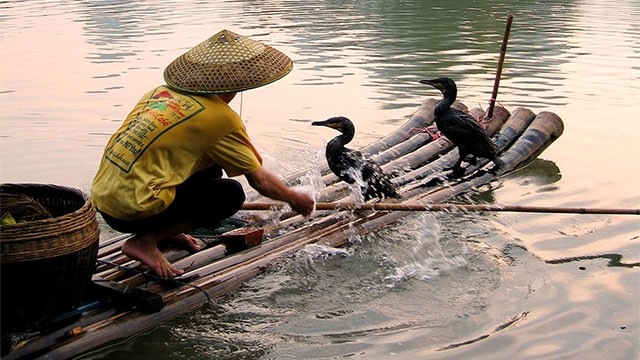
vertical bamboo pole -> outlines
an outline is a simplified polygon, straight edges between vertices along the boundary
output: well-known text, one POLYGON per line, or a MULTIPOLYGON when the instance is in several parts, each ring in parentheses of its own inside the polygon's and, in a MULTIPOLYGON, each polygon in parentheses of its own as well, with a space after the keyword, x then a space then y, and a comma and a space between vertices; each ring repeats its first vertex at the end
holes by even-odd
POLYGON ((487 112, 484 119, 491 119, 493 115, 493 112, 498 92, 499 85, 504 62, 507 46, 507 45, 514 16, 512 14, 508 14, 506 27, 505 30, 501 47, 499 61, 497 70, 492 94, 487 112))

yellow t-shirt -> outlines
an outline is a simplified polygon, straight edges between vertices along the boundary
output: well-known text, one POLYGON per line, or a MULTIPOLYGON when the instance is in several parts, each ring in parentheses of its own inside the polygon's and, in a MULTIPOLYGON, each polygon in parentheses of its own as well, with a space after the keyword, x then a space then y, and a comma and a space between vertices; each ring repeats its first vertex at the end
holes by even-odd
POLYGON ((144 95, 109 141, 106 147, 91 189, 92 199, 98 209, 116 218, 124 220, 134 220, 157 214, 167 208, 175 198, 175 187, 197 172, 216 164, 223 168, 229 177, 255 172, 261 165, 263 160, 248 138, 245 127, 238 115, 221 98, 178 93, 165 86, 161 86, 144 95))

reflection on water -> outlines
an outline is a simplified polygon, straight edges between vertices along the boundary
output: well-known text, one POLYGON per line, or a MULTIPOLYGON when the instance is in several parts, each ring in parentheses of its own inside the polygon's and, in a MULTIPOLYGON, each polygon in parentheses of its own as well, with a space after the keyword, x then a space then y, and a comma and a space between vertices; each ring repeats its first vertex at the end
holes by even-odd
MULTIPOLYGON (((29 1, 0 2, 0 104, 0 181, 62 183, 87 191, 106 141, 141 95, 162 81, 162 70, 171 60, 224 27, 275 46, 294 58, 294 72, 276 83, 245 93, 231 104, 244 118, 250 135, 264 155, 266 165, 283 175, 308 167, 320 167, 324 145, 334 134, 317 132, 309 122, 337 115, 349 116, 358 130, 352 147, 361 147, 397 128, 433 92, 416 81, 446 74, 459 84, 459 99, 471 107, 488 105, 507 12, 515 14, 498 100, 511 111, 519 106, 556 112, 565 121, 565 133, 531 165, 490 185, 465 194, 453 201, 555 206, 640 207, 640 169, 638 165, 640 126, 633 114, 640 103, 640 6, 636 0, 534 1, 351 0, 249 1, 29 1)), ((638 255, 640 251, 640 223, 633 217, 506 213, 454 213, 414 218, 366 238, 357 239, 346 249, 309 248, 246 285, 237 293, 213 306, 168 324, 109 353, 92 355, 97 358, 248 358, 357 357, 502 358, 510 356, 537 358, 636 358, 640 352, 637 340, 640 331, 638 255)), ((310 193, 319 190, 318 174, 311 174, 305 183, 310 193)))
MULTIPOLYGON (((640 262, 631 263, 627 263, 623 261, 623 256, 620 254, 604 254, 600 255, 582 256, 549 260, 545 261, 550 264, 557 264, 573 262, 579 262, 583 260, 604 259, 609 259, 607 266, 614 267, 626 267, 631 268, 640 266, 640 262)), ((580 269, 585 270, 586 268, 581 265, 580 269)))

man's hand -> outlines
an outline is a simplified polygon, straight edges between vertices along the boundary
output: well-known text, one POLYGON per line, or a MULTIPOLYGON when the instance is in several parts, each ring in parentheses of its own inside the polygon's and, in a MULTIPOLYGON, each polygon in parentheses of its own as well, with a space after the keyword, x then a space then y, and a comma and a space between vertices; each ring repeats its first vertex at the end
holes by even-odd
POLYGON ((300 192, 295 191, 291 190, 294 194, 291 199, 291 201, 288 201, 293 210, 305 216, 307 216, 311 214, 315 208, 315 201, 312 197, 307 194, 300 192))
POLYGON ((275 200, 285 201, 290 204, 293 210, 305 216, 309 215, 313 212, 315 205, 314 199, 310 196, 304 193, 296 191, 288 187, 284 181, 261 166, 259 169, 252 173, 245 175, 248 181, 250 186, 257 190, 260 194, 275 200))

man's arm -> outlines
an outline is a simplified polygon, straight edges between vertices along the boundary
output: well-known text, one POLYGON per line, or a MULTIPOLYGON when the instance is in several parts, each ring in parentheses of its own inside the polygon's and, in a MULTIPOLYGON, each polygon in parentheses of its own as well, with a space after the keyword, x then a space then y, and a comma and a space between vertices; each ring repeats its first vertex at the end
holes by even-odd
POLYGON ((308 195, 294 190, 288 187, 284 181, 263 167, 251 173, 245 175, 250 186, 256 190, 262 195, 277 200, 283 201, 289 203, 293 210, 305 216, 309 215, 314 209, 314 199, 308 195))

